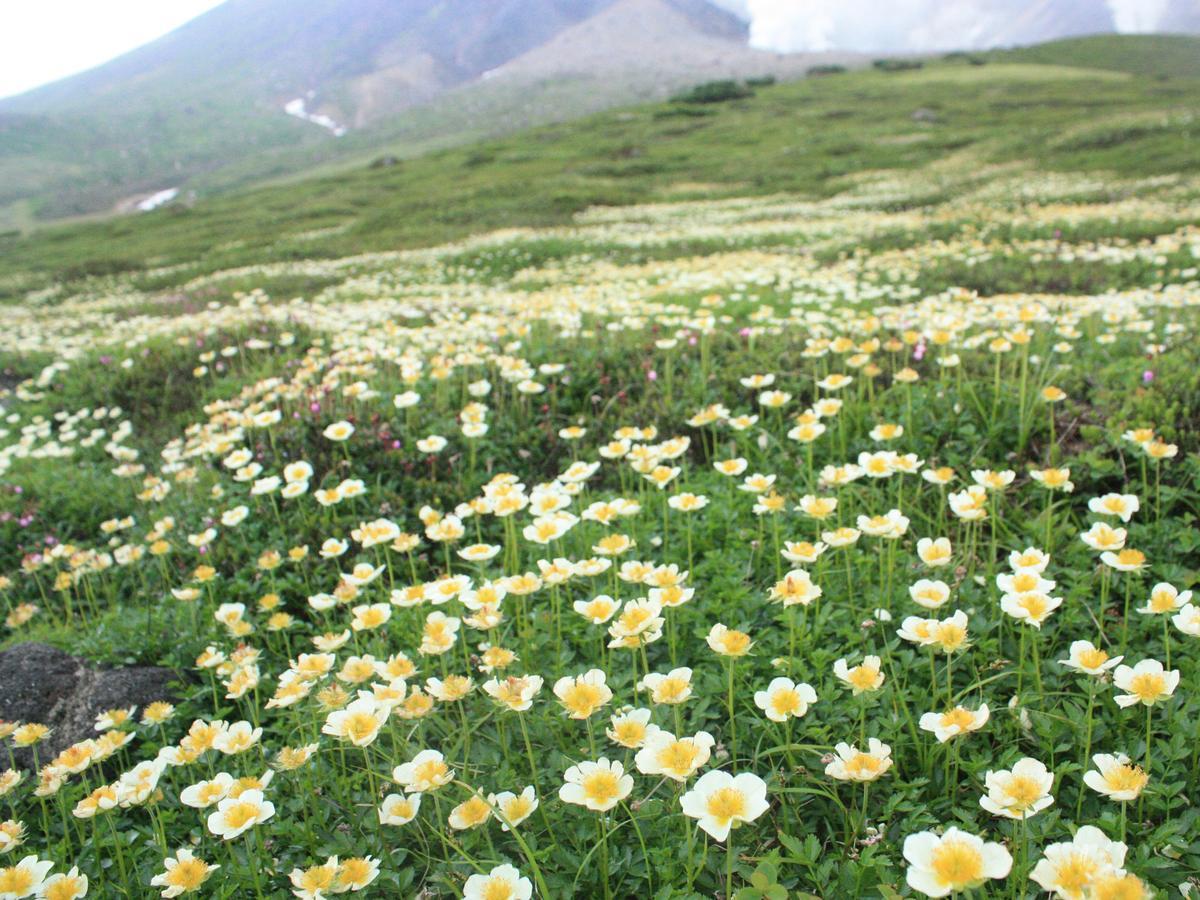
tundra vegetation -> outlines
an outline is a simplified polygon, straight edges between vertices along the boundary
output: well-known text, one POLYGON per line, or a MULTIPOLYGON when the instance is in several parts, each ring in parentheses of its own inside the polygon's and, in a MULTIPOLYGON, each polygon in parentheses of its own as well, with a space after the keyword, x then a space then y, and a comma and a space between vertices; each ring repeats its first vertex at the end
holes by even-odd
MULTIPOLYGON (((1200 175, 1194 166, 1195 104, 1147 106, 1172 80, 990 57, 766 86, 684 116, 681 103, 638 110, 628 128, 718 128, 741 149, 690 160, 671 140, 594 163, 618 189, 605 206, 583 188, 556 205, 533 183, 524 225, 488 231, 520 213, 483 198, 476 235, 452 184, 497 166, 499 186, 532 162, 504 162, 520 145, 579 155, 600 119, 474 148, 428 186, 425 214, 396 222, 397 197, 380 197, 382 212, 315 213, 321 181, 293 188, 300 231, 242 234, 202 254, 220 209, 258 216, 245 197, 14 239, 6 252, 0 473, 0 590, 8 644, 39 639, 106 664, 151 663, 181 672, 173 702, 98 711, 95 736, 50 755, 46 722, 4 722, 4 744, 33 758, 0 774, 0 896, 207 896, 726 897, 1039 896, 1131 899, 1176 893, 1200 875, 1199 760, 1200 605, 1195 603, 1200 412, 1200 175), (807 117, 806 96, 846 112, 793 171, 757 160, 753 119, 771 143, 776 105, 807 117), (909 105, 886 135, 859 120, 863 102, 909 105), (83 246, 93 261, 125 259, 105 272, 69 268, 83 246), (996 123, 1020 110, 1027 132, 1002 136, 996 123), (867 143, 892 164, 863 165, 867 143)), ((348 192, 448 166, 453 154, 353 175, 348 192)))

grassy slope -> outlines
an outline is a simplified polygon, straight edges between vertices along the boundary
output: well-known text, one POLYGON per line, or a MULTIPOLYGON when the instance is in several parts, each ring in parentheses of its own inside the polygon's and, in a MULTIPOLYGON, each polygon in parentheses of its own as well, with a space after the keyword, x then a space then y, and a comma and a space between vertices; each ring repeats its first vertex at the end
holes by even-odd
POLYGON ((1200 40, 1194 37, 1179 35, 1135 36, 1101 35, 1087 38, 1055 41, 1033 47, 1021 48, 1000 54, 1002 58, 1020 62, 1086 66, 1119 71, 1156 78, 1200 78, 1200 40))
POLYGON ((189 262, 189 275, 232 265, 432 244, 493 228, 562 223, 587 206, 686 197, 696 184, 709 196, 792 191, 820 195, 838 190, 836 177, 869 170, 915 168, 953 153, 972 152, 982 161, 1028 160, 1050 170, 1107 170, 1125 174, 1189 173, 1200 167, 1194 148, 1200 135, 1200 80, 1141 75, 1188 41, 1200 56, 1200 39, 1148 38, 1092 38, 995 56, 983 67, 959 60, 932 63, 920 72, 863 72, 774 86, 745 101, 695 108, 654 105, 614 111, 464 147, 440 151, 387 168, 358 170, 216 197, 148 214, 0 237, 0 296, 11 300, 48 281, 189 262), (1117 68, 1121 58, 1132 72, 1127 77, 1100 77, 1095 68, 1117 68), (1094 71, 1046 65, 1046 54, 1094 71), (914 121, 917 109, 933 111, 933 122, 914 121), (326 233, 296 241, 296 236, 320 229, 326 233))

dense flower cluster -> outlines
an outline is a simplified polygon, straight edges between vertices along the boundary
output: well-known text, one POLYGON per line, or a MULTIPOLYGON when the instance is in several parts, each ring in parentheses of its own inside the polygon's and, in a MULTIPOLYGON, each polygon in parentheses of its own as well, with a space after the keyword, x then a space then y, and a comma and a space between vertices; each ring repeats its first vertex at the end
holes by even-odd
POLYGON ((300 896, 452 889, 471 899, 732 890, 761 859, 785 866, 787 885, 832 897, 853 890, 820 857, 841 855, 867 894, 880 885, 939 898, 1004 878, 1067 898, 1150 897, 1151 852, 1179 860, 1190 820, 1173 794, 1196 779, 1195 703, 1200 607, 1192 602, 1191 545, 1171 539, 1194 495, 1195 450, 1163 437, 1168 421, 1080 433, 1072 395, 1096 363, 1121 353, 1156 360, 1195 338, 1200 234, 1185 226, 1144 242, 1018 239, 987 231, 1147 215, 1186 222, 1198 213, 1185 193, 1086 203, 1087 178, 1046 178, 1018 213, 994 201, 1009 172, 962 172, 945 176, 963 195, 933 216, 879 208, 928 184, 865 181, 824 202, 773 198, 590 211, 573 228, 488 236, 451 247, 207 274, 183 290, 281 273, 337 275, 337 283, 310 300, 280 303, 259 292, 177 316, 124 315, 147 299, 134 289, 24 311, 0 339, 9 353, 51 343, 57 360, 5 397, 0 469, 15 479, 91 460, 128 491, 128 505, 89 537, 43 541, 0 584, 14 634, 61 621, 85 634, 114 610, 170 621, 200 686, 170 702, 100 712, 94 737, 38 755, 55 737, 41 722, 3 723, 0 736, 35 762, 0 774, 13 819, 0 825, 0 897, 73 898, 135 884, 170 897, 203 890, 300 896), (114 348, 130 371, 185 347, 189 378, 203 388, 203 415, 155 446, 137 432, 137 411, 104 404, 50 412, 56 386, 111 361, 94 347, 114 348), (921 280, 948 260, 971 267, 1009 256, 1085 266, 1149 265, 1159 283, 1096 295, 977 294, 948 283, 929 293, 921 280), (568 237, 582 242, 571 258, 488 281, 464 269, 460 259, 568 237), (981 234, 821 262, 820 253, 878 234, 973 218, 981 234), (622 265, 587 253, 588 243, 667 247, 721 235, 729 252, 622 265))

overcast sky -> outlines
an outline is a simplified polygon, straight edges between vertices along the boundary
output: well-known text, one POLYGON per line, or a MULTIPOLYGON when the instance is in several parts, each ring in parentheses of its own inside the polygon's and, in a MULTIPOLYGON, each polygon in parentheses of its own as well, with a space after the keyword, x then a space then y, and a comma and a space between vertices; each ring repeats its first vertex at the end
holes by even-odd
POLYGON ((0 96, 8 96, 95 66, 164 34, 206 10, 220 4, 221 0, 0 0, 0 96))
MULTIPOLYGON (((158 37, 215 5, 222 0, 0 0, 0 97, 11 95, 92 67, 158 37)), ((844 49, 901 51, 971 46, 970 31, 983 29, 975 43, 986 42, 986 23, 971 20, 972 0, 713 0, 751 20, 751 42, 759 47, 781 51, 844 49)), ((1151 31, 1167 0, 1109 0, 1121 31, 1151 31)))

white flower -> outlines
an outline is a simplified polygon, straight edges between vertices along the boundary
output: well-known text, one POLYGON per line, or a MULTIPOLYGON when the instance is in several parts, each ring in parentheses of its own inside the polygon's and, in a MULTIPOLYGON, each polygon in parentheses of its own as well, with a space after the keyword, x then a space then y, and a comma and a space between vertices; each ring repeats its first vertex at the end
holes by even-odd
POLYGON ((528 818, 540 806, 534 786, 530 785, 524 788, 521 793, 505 792, 489 795, 488 802, 497 810, 497 817, 502 823, 502 831, 509 831, 511 827, 515 828, 528 818))
POLYGON ((1026 819, 1053 804, 1054 798, 1049 794, 1055 778, 1040 761, 1030 758, 1022 758, 1008 771, 988 771, 985 775, 985 783, 988 793, 980 799, 980 805, 989 812, 999 816, 1016 819, 1026 819))
POLYGON ((1188 602, 1172 619, 1173 623, 1180 632, 1195 637, 1200 637, 1200 607, 1188 602))
POLYGON ((867 752, 843 742, 838 743, 835 747, 836 754, 826 767, 825 773, 833 778, 846 781, 869 782, 877 779, 890 769, 892 763, 890 746, 873 737, 869 739, 867 752))
POLYGON ((766 690, 756 692, 754 696, 755 705, 772 721, 785 722, 789 717, 800 718, 806 714, 811 704, 817 702, 816 691, 806 683, 796 683, 785 677, 777 677, 771 681, 766 690))
POLYGON ((711 734, 701 731, 695 735, 677 738, 670 732, 652 726, 643 745, 635 757, 636 768, 643 774, 654 776, 660 775, 678 782, 684 782, 709 760, 715 740, 711 734))
POLYGON ((324 429, 323 433, 324 437, 332 441, 339 442, 347 440, 354 434, 355 430, 354 425, 346 421, 340 421, 331 424, 324 429))
POLYGON ((398 826, 406 824, 414 819, 418 815, 422 794, 416 793, 406 795, 393 793, 385 798, 378 812, 380 824, 398 826))
POLYGON ((454 770, 449 768, 444 761, 443 755, 438 751, 430 749, 421 751, 409 762, 396 766, 393 770, 393 779, 409 793, 417 793, 432 792, 452 781, 454 777, 454 770))
POLYGON ((1047 891, 1051 891, 1064 900, 1083 900, 1091 895, 1089 889, 1098 877, 1123 868, 1127 847, 1124 843, 1110 840, 1098 827, 1085 825, 1079 828, 1071 841, 1051 844, 1045 847, 1042 857, 1033 868, 1028 877, 1047 891))
POLYGON ((1117 516, 1125 523, 1129 522, 1131 518, 1140 508, 1139 500, 1136 495, 1129 494, 1123 495, 1114 493, 1110 493, 1103 496, 1090 499, 1088 503, 1088 509, 1096 515, 1117 516))
POLYGON ((652 703, 671 705, 682 703, 692 696, 692 669, 685 667, 681 667, 672 670, 665 674, 657 673, 648 673, 637 685, 638 691, 645 690, 650 691, 652 703))
POLYGON ((150 881, 151 886, 164 888, 161 897, 172 898, 197 889, 220 866, 209 864, 194 856, 191 850, 181 847, 173 858, 169 857, 164 860, 164 872, 156 874, 150 881))
POLYGON ((1113 674, 1114 688, 1126 692, 1115 697, 1115 702, 1122 707, 1126 707, 1141 703, 1148 706, 1172 696, 1181 679, 1179 670, 1165 670, 1163 664, 1156 660, 1148 659, 1138 662, 1133 668, 1125 665, 1118 666, 1113 674))
POLYGON ((885 679, 881 670, 882 662, 880 657, 873 655, 866 655, 860 665, 850 667, 844 657, 835 661, 833 670, 836 677, 851 687, 853 694, 857 695, 876 690, 883 685, 885 679))
POLYGON ((909 593, 912 600, 919 605, 927 609, 938 609, 946 603, 950 596, 950 587, 944 582, 940 580, 921 579, 909 587, 909 593))
POLYGON ((1001 879, 1007 876, 1012 866, 1012 857, 1001 844, 992 842, 985 843, 980 837, 962 831, 952 826, 941 836, 929 831, 908 835, 903 846, 903 854, 909 865, 906 875, 907 882, 915 890, 927 896, 936 898, 981 886, 987 879, 1001 879))
POLYGON ((956 736, 977 730, 988 721, 990 713, 988 705, 984 703, 974 712, 961 706, 956 707, 944 713, 931 712, 923 714, 919 722, 920 729, 934 733, 939 742, 945 742, 956 736))
POLYGON ((752 821, 762 815, 769 807, 766 797, 766 783, 755 774, 743 773, 735 776, 723 770, 711 770, 700 777, 692 788, 680 798, 680 802, 684 815, 698 820, 699 827, 716 840, 725 842, 731 830, 741 824, 752 821))
POLYGON ((207 826, 210 832, 224 840, 229 840, 240 835, 255 825, 266 821, 274 815, 275 809, 272 803, 264 799, 262 792, 258 790, 251 790, 241 793, 237 798, 227 797, 219 802, 217 810, 210 814, 207 820, 207 826))
POLYGON ((229 773, 219 772, 212 779, 199 782, 184 789, 180 794, 180 802, 192 808, 204 809, 217 803, 228 795, 234 784, 234 779, 229 773))
POLYGON ((1029 547, 1022 551, 1014 551, 1010 554, 1008 562, 1014 573, 1031 572, 1037 574, 1042 573, 1049 564, 1050 558, 1044 551, 1034 547, 1029 547))
POLYGON ((1148 775, 1143 769, 1132 764, 1129 758, 1123 754, 1095 754, 1092 759, 1097 768, 1086 772, 1083 778, 1085 785, 1117 802, 1127 802, 1137 798, 1148 782, 1148 775))
POLYGON ((564 775, 565 782, 559 790, 559 797, 563 802, 584 806, 590 810, 602 812, 614 807, 632 791, 633 777, 624 773, 622 764, 602 757, 597 761, 585 761, 570 767, 564 775))
POLYGON ((505 864, 493 868, 487 875, 473 874, 467 880, 463 889, 463 900, 494 900, 498 898, 505 900, 530 900, 533 894, 533 886, 529 879, 521 876, 519 871, 511 865, 505 864))
POLYGON ((947 566, 952 560, 952 546, 948 538, 942 537, 931 539, 926 537, 919 540, 917 546, 918 555, 924 564, 931 568, 947 566))
POLYGON ((1161 582, 1155 584, 1145 606, 1137 609, 1138 613, 1149 614, 1162 614, 1173 613, 1190 603, 1193 591, 1187 590, 1181 592, 1169 583, 1161 582))
POLYGON ((1106 651, 1093 645, 1090 641, 1082 640, 1076 640, 1069 647, 1069 659, 1059 661, 1060 665, 1093 675, 1098 675, 1118 665, 1124 657, 1118 656, 1110 658, 1106 651))

